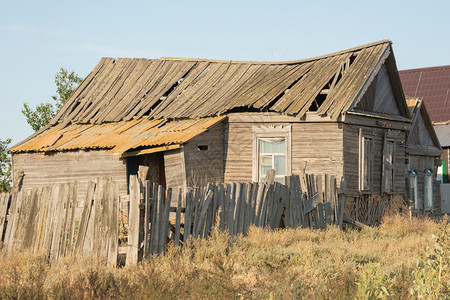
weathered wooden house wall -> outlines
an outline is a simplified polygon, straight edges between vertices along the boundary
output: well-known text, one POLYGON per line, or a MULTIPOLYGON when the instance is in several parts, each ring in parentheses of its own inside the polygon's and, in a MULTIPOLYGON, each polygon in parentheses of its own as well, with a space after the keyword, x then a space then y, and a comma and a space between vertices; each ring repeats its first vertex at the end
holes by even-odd
MULTIPOLYGON (((419 201, 419 212, 423 212, 424 205, 425 183, 425 171, 429 169, 433 170, 433 214, 441 215, 441 201, 440 186, 440 182, 435 180, 437 168, 440 162, 438 157, 429 156, 413 155, 409 155, 407 169, 410 170, 417 170, 417 182, 419 201)), ((406 177, 406 194, 409 200, 411 199, 410 190, 410 182, 408 174, 406 177)))
POLYGON ((256 117, 251 114, 234 117, 230 115, 229 120, 225 126, 224 133, 224 150, 225 182, 244 182, 253 180, 253 160, 254 144, 253 128, 286 126, 291 126, 291 149, 290 154, 291 158, 290 165, 292 174, 308 173, 313 174, 327 174, 336 176, 338 178, 342 176, 343 165, 342 142, 343 136, 341 126, 337 123, 301 122, 297 119, 294 123, 291 118, 280 116, 263 117, 265 116, 256 117))
POLYGON ((224 144, 223 140, 224 130, 224 126, 223 122, 220 122, 213 126, 203 133, 195 137, 186 143, 183 147, 184 158, 187 183, 189 186, 200 185, 206 183, 222 183, 224 180, 224 167, 223 154, 224 144))
POLYGON ((78 196, 77 205, 80 213, 84 203, 87 190, 88 181, 95 181, 100 177, 105 176, 110 177, 119 184, 119 188, 120 194, 127 195, 127 177, 126 164, 124 160, 119 159, 117 155, 109 153, 104 150, 93 150, 89 151, 76 151, 41 153, 13 153, 12 160, 14 175, 18 172, 24 171, 23 183, 22 185, 24 190, 45 186, 78 181, 78 196))
MULTIPOLYGON (((359 161, 359 156, 360 130, 364 134, 372 137, 373 143, 373 147, 372 182, 370 192, 372 194, 382 194, 381 185, 383 175, 382 168, 384 139, 387 129, 357 125, 352 125, 344 124, 344 136, 343 140, 344 146, 344 177, 346 181, 346 187, 345 194, 356 198, 359 194, 359 174, 360 170, 359 161)), ((395 140, 394 171, 394 194, 405 194, 405 132, 402 132, 395 140)))

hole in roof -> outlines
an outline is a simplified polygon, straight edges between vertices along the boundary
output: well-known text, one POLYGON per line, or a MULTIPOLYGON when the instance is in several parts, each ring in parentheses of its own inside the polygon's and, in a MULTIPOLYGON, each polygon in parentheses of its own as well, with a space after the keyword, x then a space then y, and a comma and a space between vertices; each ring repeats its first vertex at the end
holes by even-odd
POLYGON ((356 57, 359 52, 352 54, 347 60, 342 63, 338 72, 333 76, 331 78, 325 85, 317 95, 309 107, 308 111, 312 112, 317 111, 320 107, 325 101, 328 95, 338 84, 342 78, 344 73, 348 72, 350 67, 353 63, 356 57))
POLYGON ((284 90, 271 101, 263 108, 263 111, 270 111, 271 109, 278 101, 279 100, 298 82, 310 71, 307 71, 301 76, 295 80, 284 90))
MULTIPOLYGON (((150 113, 158 107, 158 105, 166 99, 167 99, 170 94, 176 89, 188 75, 193 69, 196 64, 194 64, 180 79, 173 83, 171 87, 158 99, 155 102, 143 115, 150 115, 150 113)), ((145 94, 146 97, 150 90, 145 94)), ((180 94, 185 91, 184 90, 184 89, 183 89, 180 94)))

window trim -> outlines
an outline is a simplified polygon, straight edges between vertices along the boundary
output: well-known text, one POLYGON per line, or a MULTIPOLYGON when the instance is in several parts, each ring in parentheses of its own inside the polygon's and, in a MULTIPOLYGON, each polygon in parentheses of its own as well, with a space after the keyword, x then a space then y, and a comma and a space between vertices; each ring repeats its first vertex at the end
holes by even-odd
POLYGON ((255 182, 259 182, 260 178, 259 170, 260 164, 260 156, 259 154, 260 144, 259 142, 261 138, 284 138, 286 147, 286 176, 291 175, 292 170, 291 149, 292 125, 284 126, 280 125, 278 126, 252 126, 253 143, 252 160, 252 180, 255 182))
POLYGON ((424 211, 432 211, 433 209, 433 169, 429 168, 425 170, 424 175, 424 211), (430 187, 428 184, 428 178, 431 185, 430 187))
POLYGON ((413 209, 414 211, 418 211, 420 207, 419 199, 418 194, 418 174, 416 170, 414 169, 409 172, 409 197, 411 202, 412 200, 413 204, 413 209), (414 186, 412 180, 414 177, 414 186), (412 194, 413 192, 413 196, 412 194))
POLYGON ((397 147, 395 138, 388 137, 388 132, 386 132, 384 138, 383 147, 382 168, 381 195, 386 194, 394 194, 395 190, 395 157, 396 149, 397 147), (387 146, 388 142, 393 144, 392 151, 392 161, 390 166, 390 170, 387 169, 386 157, 387 151, 387 146), (387 191, 386 180, 386 174, 389 170, 392 174, 391 175, 391 189, 387 191))
POLYGON ((365 133, 361 127, 359 130, 359 148, 358 171, 359 175, 358 182, 358 189, 361 194, 368 194, 372 192, 373 184, 373 171, 374 161, 373 157, 374 141, 374 137, 373 133, 366 132, 365 133), (372 155, 370 155, 369 168, 368 177, 369 175, 368 182, 368 187, 364 187, 364 143, 365 139, 370 140, 371 150, 372 155))

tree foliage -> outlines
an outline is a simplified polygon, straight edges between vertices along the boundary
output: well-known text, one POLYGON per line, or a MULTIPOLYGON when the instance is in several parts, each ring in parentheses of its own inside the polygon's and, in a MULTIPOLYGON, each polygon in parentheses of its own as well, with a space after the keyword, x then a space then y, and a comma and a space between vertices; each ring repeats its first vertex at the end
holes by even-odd
POLYGON ((8 192, 11 188, 11 180, 12 182, 11 175, 11 160, 10 156, 7 152, 8 146, 11 142, 10 138, 4 140, 0 139, 0 192, 8 192))
POLYGON ((54 105, 50 103, 42 103, 38 105, 33 109, 26 103, 23 104, 22 112, 25 116, 28 124, 36 131, 43 127, 55 116, 58 111, 67 101, 81 82, 84 79, 80 77, 73 71, 69 73, 67 69, 61 68, 59 72, 55 74, 55 82, 57 89, 57 95, 52 96, 52 100, 56 103, 54 105))

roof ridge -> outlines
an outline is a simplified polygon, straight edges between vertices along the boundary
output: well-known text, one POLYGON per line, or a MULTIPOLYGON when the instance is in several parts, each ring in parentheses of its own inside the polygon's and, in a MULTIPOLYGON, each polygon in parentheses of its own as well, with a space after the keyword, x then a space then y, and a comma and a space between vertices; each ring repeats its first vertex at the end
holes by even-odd
MULTIPOLYGON (((171 57, 161 57, 158 59, 146 59, 149 60, 157 60, 180 61, 205 62, 223 63, 236 64, 255 64, 278 65, 286 65, 302 63, 317 60, 352 52, 358 51, 367 48, 376 46, 382 44, 393 44, 389 39, 385 39, 367 44, 354 47, 344 50, 309 58, 297 60, 283 61, 251 61, 229 60, 208 59, 202 58, 193 58, 171 57)), ((128 58, 131 59, 143 59, 141 58, 128 58)), ((118 59, 126 59, 124 58, 115 58, 118 59)))
POLYGON ((403 70, 399 70, 399 73, 405 73, 427 71, 434 71, 446 69, 450 69, 450 65, 444 65, 442 66, 435 66, 419 68, 407 69, 403 70))
POLYGON ((250 61, 228 60, 202 59, 200 58, 190 58, 168 57, 161 57, 160 60, 171 60, 190 61, 194 61, 226 63, 249 64, 263 64, 276 65, 291 64, 295 64, 307 62, 321 59, 330 57, 344 54, 349 52, 353 52, 386 43, 387 44, 393 44, 389 39, 385 39, 367 44, 354 47, 344 50, 309 58, 297 60, 287 61, 273 61, 275 62, 267 61, 250 61))

